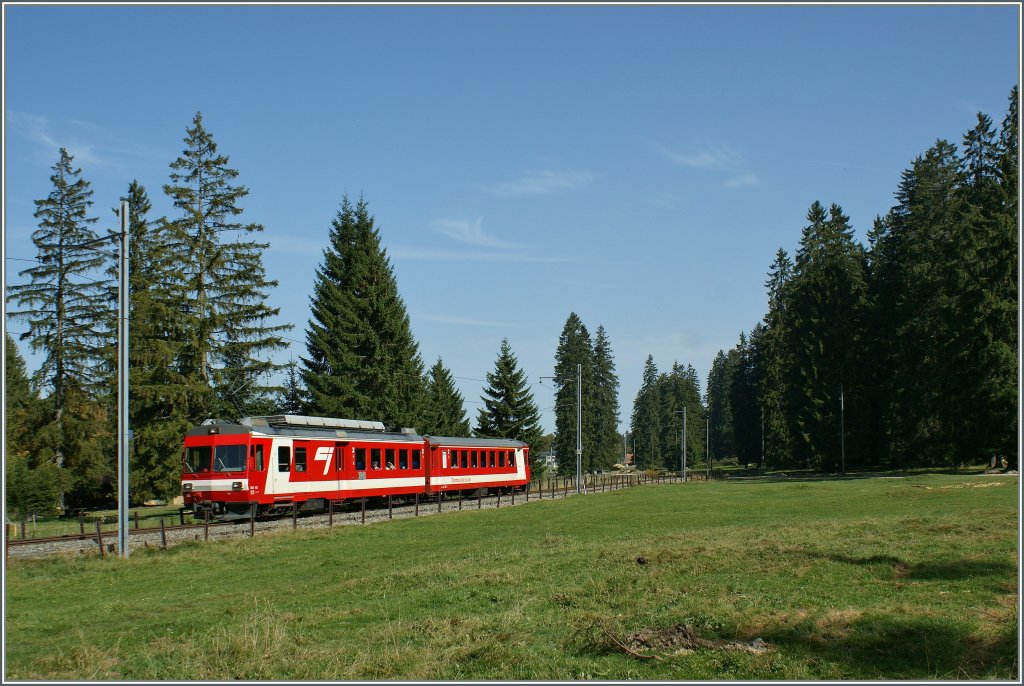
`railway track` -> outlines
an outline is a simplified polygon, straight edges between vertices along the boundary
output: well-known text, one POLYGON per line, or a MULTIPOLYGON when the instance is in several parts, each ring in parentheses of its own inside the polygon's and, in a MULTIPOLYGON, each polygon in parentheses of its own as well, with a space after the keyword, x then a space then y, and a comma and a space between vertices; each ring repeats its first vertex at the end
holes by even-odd
MULTIPOLYGON (((509 494, 437 499, 390 505, 384 502, 374 507, 364 507, 360 501, 346 501, 346 506, 330 513, 302 514, 271 519, 242 520, 166 526, 130 529, 129 542, 132 548, 166 547, 189 541, 245 537, 276 531, 303 528, 324 528, 329 526, 366 524, 394 519, 425 516, 444 512, 517 506, 531 501, 561 499, 575 495, 574 486, 531 493, 528 499, 526 493, 516 493, 514 500, 509 494)), ((11 538, 7 540, 7 556, 12 557, 37 557, 63 553, 84 554, 89 553, 112 554, 116 552, 118 533, 110 531, 78 533, 54 537, 19 539, 11 538)), ((620 483, 613 486, 591 487, 592 493, 628 488, 628 484, 620 483)))

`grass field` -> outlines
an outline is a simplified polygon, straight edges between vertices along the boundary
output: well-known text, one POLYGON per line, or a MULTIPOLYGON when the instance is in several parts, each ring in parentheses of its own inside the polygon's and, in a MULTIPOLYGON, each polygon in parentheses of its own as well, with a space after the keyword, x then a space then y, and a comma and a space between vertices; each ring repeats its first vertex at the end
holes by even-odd
POLYGON ((899 479, 876 478, 787 482, 725 482, 655 485, 496 510, 453 512, 421 519, 295 532, 137 552, 130 560, 90 557, 9 561, 6 588, 6 679, 71 680, 576 680, 684 680, 1017 679, 1018 616, 1017 477, 925 475, 899 479))

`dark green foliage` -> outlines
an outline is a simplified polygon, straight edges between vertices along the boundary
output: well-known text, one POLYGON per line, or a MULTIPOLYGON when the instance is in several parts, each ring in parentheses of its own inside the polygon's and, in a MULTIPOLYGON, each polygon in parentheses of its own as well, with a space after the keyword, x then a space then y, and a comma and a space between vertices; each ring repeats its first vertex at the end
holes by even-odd
POLYGON ((940 139, 903 172, 893 209, 873 222, 867 251, 853 240, 848 220, 836 204, 827 212, 818 202, 811 206, 794 266, 780 250, 769 278, 769 311, 748 342, 741 341, 738 368, 730 382, 736 452, 748 459, 756 444, 752 429, 764 412, 765 464, 772 467, 809 466, 832 471, 845 467, 956 466, 1004 457, 1016 468, 1019 401, 1017 391, 1018 360, 1017 91, 1015 87, 1000 131, 984 113, 964 136, 961 155, 953 144, 940 139), (758 406, 737 407, 755 397, 758 406))
POLYGON ((686 459, 688 468, 693 470, 699 459, 706 460, 706 413, 701 401, 698 377, 691 364, 684 368, 675 361, 670 372, 659 376, 657 384, 659 427, 658 444, 660 448, 657 465, 673 471, 681 471, 682 457, 683 417, 680 413, 686 408, 686 459))
MULTIPOLYGON (((180 266, 177 256, 167 249, 173 240, 167 222, 149 220, 150 202, 145 188, 137 181, 133 181, 128 188, 129 216, 129 247, 130 326, 129 363, 130 372, 129 403, 130 426, 134 434, 130 467, 130 493, 133 501, 139 502, 154 498, 168 499, 178 494, 180 487, 180 456, 182 437, 192 423, 186 413, 188 406, 188 385, 175 364, 181 348, 183 322, 179 319, 181 310, 172 286, 180 266)), ((116 276, 116 268, 111 268, 110 277, 116 276)))
POLYGON ((645 362, 641 385, 634 402, 630 431, 634 440, 634 460, 637 467, 645 468, 658 465, 661 461, 660 438, 660 398, 658 390, 658 371, 651 354, 645 362))
POLYGON ((278 395, 274 414, 301 415, 306 412, 307 400, 307 393, 301 380, 297 363, 292 359, 287 366, 284 384, 278 395))
POLYGON ((187 149, 172 164, 171 183, 164 186, 164 190, 182 214, 166 228, 170 237, 168 248, 178 256, 180 269, 175 285, 177 299, 182 309, 182 344, 176 365, 189 386, 187 415, 193 423, 215 414, 231 416, 265 408, 267 387, 260 382, 279 367, 261 355, 287 346, 278 334, 292 326, 267 324, 280 310, 266 306, 267 294, 278 282, 266 279, 261 254, 270 244, 255 242, 255 235, 264 230, 261 225, 234 221, 243 211, 237 203, 249 193, 246 187, 232 184, 239 172, 228 167, 228 158, 218 152, 216 143, 204 127, 201 114, 197 113, 184 140, 187 149))
POLYGON ((10 336, 5 333, 5 366, 4 397, 6 424, 6 451, 4 457, 6 481, 6 500, 8 511, 12 516, 21 517, 29 513, 50 514, 56 511, 63 491, 64 479, 63 471, 52 461, 38 461, 37 444, 32 438, 34 424, 41 419, 42 403, 31 387, 24 360, 10 336))
POLYGON ((707 400, 710 423, 710 446, 712 453, 720 459, 736 456, 731 403, 731 387, 735 364, 733 350, 728 357, 725 352, 720 350, 713 361, 709 374, 707 385, 707 400))
POLYGON ((322 264, 317 268, 311 305, 311 317, 306 335, 307 357, 302 358, 301 378, 308 389, 309 413, 326 416, 376 420, 395 427, 415 427, 422 422, 423 366, 406 311, 390 263, 364 198, 353 207, 346 195, 333 222, 322 264))
MULTIPOLYGON (((7 299, 19 308, 8 313, 15 319, 26 321, 29 329, 21 338, 28 340, 33 351, 42 354, 42 363, 33 378, 35 388, 49 393, 32 425, 40 437, 29 468, 36 468, 50 460, 58 472, 65 472, 76 494, 81 492, 80 484, 94 481, 94 475, 111 471, 111 455, 91 447, 91 442, 110 445, 110 429, 98 415, 103 412, 94 404, 109 393, 108 353, 114 320, 109 299, 109 285, 101 278, 110 248, 97 242, 96 234, 89 226, 98 220, 87 216, 92 202, 90 184, 81 177, 81 170, 72 168, 73 157, 62 148, 51 179, 54 188, 47 198, 36 201, 39 228, 31 236, 38 250, 36 265, 19 273, 28 282, 9 286, 7 299)), ((58 497, 57 507, 64 507, 63 495, 58 497)))
POLYGON ((479 410, 475 435, 480 437, 505 438, 523 441, 532 446, 542 434, 539 411, 528 386, 525 373, 518 366, 518 362, 506 337, 502 341, 494 372, 488 372, 486 376, 488 387, 484 388, 482 399, 484 407, 479 410))
POLYGON ((426 405, 420 433, 433 436, 452 436, 457 437, 470 435, 470 423, 465 411, 464 399, 456 387, 451 373, 444 365, 440 357, 430 370, 426 381, 426 405))
POLYGON ((594 354, 592 341, 585 325, 575 313, 571 313, 563 328, 555 355, 555 409, 556 439, 555 448, 558 460, 558 473, 562 475, 574 475, 576 471, 578 409, 577 398, 580 389, 582 397, 582 415, 581 419, 583 443, 581 457, 581 468, 585 474, 594 469, 598 442, 595 421, 594 354), (578 385, 582 376, 582 386, 578 385), (592 440, 594 445, 588 443, 592 440))
POLYGON ((600 469, 609 469, 622 459, 621 436, 618 431, 619 415, 618 389, 619 381, 615 371, 615 366, 610 342, 603 326, 599 325, 594 338, 593 361, 593 377, 594 388, 593 395, 595 432, 593 438, 594 465, 600 469))

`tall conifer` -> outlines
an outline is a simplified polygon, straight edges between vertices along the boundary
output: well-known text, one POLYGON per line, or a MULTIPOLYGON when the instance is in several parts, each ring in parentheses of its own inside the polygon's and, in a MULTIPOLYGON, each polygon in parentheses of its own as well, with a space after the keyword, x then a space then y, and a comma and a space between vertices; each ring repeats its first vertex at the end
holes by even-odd
POLYGON ((268 353, 287 347, 279 334, 290 329, 292 325, 273 325, 268 322, 280 312, 266 304, 268 293, 278 282, 266 278, 261 255, 270 245, 254 239, 264 229, 263 225, 234 221, 244 210, 237 204, 250 192, 243 186, 233 184, 239 173, 228 166, 228 157, 218 152, 218 146, 204 126, 201 113, 196 114, 184 140, 187 148, 171 165, 171 182, 163 188, 181 214, 169 224, 170 249, 181 258, 181 269, 177 282, 178 300, 182 307, 184 340, 177 363, 189 386, 187 414, 194 423, 212 414, 249 413, 244 401, 260 396, 267 386, 260 381, 282 366, 271 362, 268 353))
POLYGON ((301 377, 309 392, 310 412, 319 415, 375 420, 397 427, 415 427, 422 422, 423 366, 392 268, 364 198, 353 206, 346 195, 333 222, 322 264, 317 268, 311 304, 311 317, 306 336, 307 356, 302 358, 301 377))
POLYGON ((539 411, 528 386, 525 373, 519 368, 517 359, 513 353, 509 342, 506 338, 502 340, 494 371, 486 374, 487 386, 482 397, 484 407, 479 410, 474 434, 481 437, 508 438, 534 444, 542 434, 539 411))
POLYGON ((423 423, 420 429, 421 433, 434 436, 468 436, 470 432, 470 423, 465 411, 464 399, 455 386, 454 379, 440 357, 429 371, 427 380, 426 403, 423 423))

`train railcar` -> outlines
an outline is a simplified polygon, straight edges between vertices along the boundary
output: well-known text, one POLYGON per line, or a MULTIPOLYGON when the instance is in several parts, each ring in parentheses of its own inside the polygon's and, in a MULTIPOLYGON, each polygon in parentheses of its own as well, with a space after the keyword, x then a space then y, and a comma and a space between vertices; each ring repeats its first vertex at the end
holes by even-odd
POLYGON ((411 429, 388 433, 381 422, 291 415, 247 417, 236 423, 205 423, 186 432, 182 462, 182 489, 185 505, 198 515, 209 514, 224 519, 247 517, 254 506, 259 515, 298 508, 302 511, 324 510, 328 502, 391 496, 429 495, 449 492, 524 488, 530 479, 527 443, 511 440, 421 436, 411 429))

